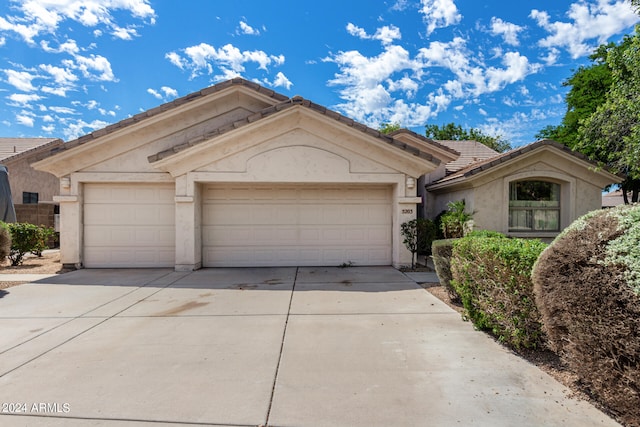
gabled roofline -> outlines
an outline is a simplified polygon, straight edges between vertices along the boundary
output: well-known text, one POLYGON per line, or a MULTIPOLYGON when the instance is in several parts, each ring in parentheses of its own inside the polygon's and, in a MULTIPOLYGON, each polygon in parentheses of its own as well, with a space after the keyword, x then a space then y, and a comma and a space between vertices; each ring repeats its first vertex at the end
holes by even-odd
MULTIPOLYGON (((469 179, 480 175, 510 161, 535 150, 545 147, 552 147, 581 161, 589 164, 596 168, 599 166, 583 154, 572 150, 568 147, 555 141, 548 139, 544 139, 498 155, 483 161, 476 162, 427 186, 427 189, 440 189, 466 181, 469 179)), ((625 176, 614 174, 605 169, 600 169, 598 173, 606 175, 615 182, 621 182, 625 176)))
POLYGON ((53 147, 61 146, 65 143, 62 139, 56 138, 42 138, 45 142, 41 145, 36 146, 29 149, 16 154, 5 158, 0 161, 1 164, 18 160, 23 157, 27 157, 53 147))
POLYGON ((86 144, 92 141, 125 129, 134 125, 145 122, 161 114, 175 109, 182 106, 199 100, 212 94, 224 91, 232 87, 238 86, 246 88, 272 99, 276 102, 281 102, 288 99, 288 97, 258 84, 241 78, 233 78, 189 94, 132 116, 80 137, 65 143, 59 150, 54 150, 51 155, 57 154, 60 152, 69 150, 77 146, 86 144))
POLYGON ((439 142, 416 133, 408 129, 402 128, 387 134, 393 138, 406 135, 411 139, 415 139, 421 143, 426 144, 438 154, 440 155, 442 162, 447 163, 456 159, 460 156, 459 152, 451 148, 444 145, 439 142))
POLYGON ((294 97, 257 112, 244 119, 223 126, 205 134, 192 139, 185 143, 157 153, 148 157, 148 162, 153 163, 166 159, 190 148, 205 142, 209 140, 245 126, 267 118, 294 107, 299 106, 311 110, 377 139, 381 140, 385 143, 407 152, 413 155, 438 165, 441 161, 432 155, 413 146, 400 141, 392 137, 349 118, 318 104, 312 102, 300 96, 294 96, 294 97))

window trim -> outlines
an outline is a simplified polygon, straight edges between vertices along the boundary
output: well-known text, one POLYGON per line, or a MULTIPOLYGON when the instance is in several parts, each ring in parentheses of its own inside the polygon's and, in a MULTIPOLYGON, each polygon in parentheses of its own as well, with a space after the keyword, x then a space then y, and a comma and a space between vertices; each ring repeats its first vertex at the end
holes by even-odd
POLYGON ((537 180, 553 182, 560 185, 560 197, 561 201, 560 222, 560 230, 564 230, 571 222, 571 218, 575 217, 576 207, 576 195, 577 181, 574 177, 558 172, 547 170, 521 172, 503 177, 503 207, 501 210, 501 216, 502 232, 507 235, 515 237, 525 237, 552 238, 558 235, 557 231, 524 231, 513 232, 509 231, 509 211, 510 183, 514 181, 531 180, 537 180))
POLYGON ((534 233, 557 232, 561 231, 562 207, 562 185, 559 183, 554 181, 539 179, 525 179, 521 180, 514 180, 509 182, 509 197, 508 202, 509 220, 508 229, 510 233, 534 233), (553 206, 546 206, 542 205, 538 206, 534 205, 530 206, 512 206, 512 198, 512 185, 523 182, 542 183, 557 186, 557 204, 553 206), (557 228, 553 229, 539 229, 535 228, 536 224, 535 215, 535 211, 550 211, 557 212, 557 228), (524 229, 520 230, 511 228, 511 217, 513 212, 529 212, 534 216, 531 229, 524 229))

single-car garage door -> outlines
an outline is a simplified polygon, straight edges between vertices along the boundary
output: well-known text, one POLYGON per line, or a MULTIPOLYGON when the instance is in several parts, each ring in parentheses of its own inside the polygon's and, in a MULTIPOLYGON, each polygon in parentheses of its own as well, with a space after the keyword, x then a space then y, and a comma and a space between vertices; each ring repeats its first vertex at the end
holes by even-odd
POLYGON ((210 184, 203 187, 203 263, 204 267, 238 266, 335 266, 352 261, 356 265, 391 265, 392 248, 391 243, 392 218, 390 186, 364 185, 335 185, 331 186, 299 185, 218 185, 210 184))
POLYGON ((175 192, 173 184, 110 184, 85 184, 84 197, 84 265, 89 268, 110 267, 173 267, 175 263, 175 192))

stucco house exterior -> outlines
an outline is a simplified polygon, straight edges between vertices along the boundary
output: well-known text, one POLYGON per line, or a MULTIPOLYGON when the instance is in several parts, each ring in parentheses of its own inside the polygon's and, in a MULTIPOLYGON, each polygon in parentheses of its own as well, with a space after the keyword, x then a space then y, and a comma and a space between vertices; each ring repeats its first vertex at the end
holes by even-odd
POLYGON ((44 155, 48 155, 53 148, 63 146, 63 140, 52 138, 0 138, 0 164, 7 167, 13 203, 16 211, 17 222, 28 222, 39 225, 45 225, 51 227, 55 226, 55 216, 58 211, 57 203, 52 199, 59 194, 59 179, 52 174, 34 169, 30 164, 44 155))
POLYGON ((601 208, 602 190, 609 184, 622 182, 622 178, 598 168, 583 155, 573 151, 561 144, 550 140, 542 140, 501 154, 487 148, 474 147, 471 141, 439 141, 443 144, 464 154, 455 161, 441 166, 425 177, 425 216, 432 218, 445 209, 450 201, 464 200, 468 212, 472 212, 475 229, 494 230, 511 236, 551 239, 581 215, 601 208))
MULTIPOLYGON (((290 98, 240 78, 223 82, 132 117, 60 146, 32 166, 60 178, 60 195, 55 198, 61 205, 61 259, 64 264, 87 267, 170 267, 186 271, 206 267, 231 266, 337 266, 348 262, 357 265, 408 265, 412 257, 403 244, 399 225, 416 217, 418 210, 431 203, 418 181, 459 158, 460 152, 404 129, 388 136, 301 97, 290 98)), ((569 192, 583 190, 573 179, 569 192)), ((587 166, 581 159, 582 175, 589 175, 587 166)), ((475 208, 483 204, 475 197, 475 208)), ((468 197, 468 188, 460 191, 468 197)))

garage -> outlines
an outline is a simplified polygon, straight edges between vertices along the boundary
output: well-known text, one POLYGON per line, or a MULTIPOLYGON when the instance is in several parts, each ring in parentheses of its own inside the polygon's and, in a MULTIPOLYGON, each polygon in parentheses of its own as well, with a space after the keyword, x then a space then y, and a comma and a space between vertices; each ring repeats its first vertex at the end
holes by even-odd
POLYGON ((173 184, 112 184, 87 183, 84 190, 84 266, 91 268, 116 267, 173 267, 175 262, 175 208, 174 202, 175 192, 173 184))
POLYGON ((387 265, 399 267, 411 263, 411 254, 404 246, 400 225, 415 218, 422 200, 418 195, 418 177, 436 171, 438 165, 455 159, 458 153, 405 129, 386 135, 300 96, 288 97, 244 79, 232 79, 175 100, 66 143, 32 165, 37 170, 50 173, 60 179, 60 194, 53 199, 60 205, 60 251, 62 264, 70 268, 170 267, 177 271, 192 271, 204 267, 387 265))
POLYGON ((203 267, 239 266, 335 266, 347 263, 358 265, 389 265, 392 261, 392 230, 391 187, 383 185, 267 185, 227 184, 223 185, 205 184, 203 188, 202 212, 203 267))

